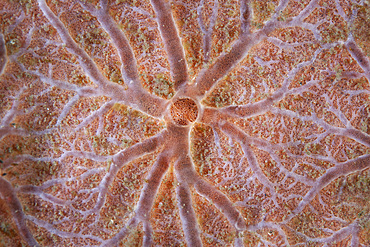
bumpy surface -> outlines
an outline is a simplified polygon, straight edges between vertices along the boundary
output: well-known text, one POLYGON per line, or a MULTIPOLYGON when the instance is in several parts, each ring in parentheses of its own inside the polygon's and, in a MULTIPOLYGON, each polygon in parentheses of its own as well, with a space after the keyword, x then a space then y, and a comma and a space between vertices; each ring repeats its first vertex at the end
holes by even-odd
POLYGON ((370 246, 370 41, 369 0, 363 0, 109 0, 0 0, 0 246, 310 246, 370 246), (176 100, 189 98, 195 101, 187 105, 176 100), (170 108, 179 104, 186 108, 170 108))
POLYGON ((173 122, 178 125, 185 126, 195 121, 198 115, 198 108, 196 104, 192 99, 186 98, 182 98, 174 101, 170 109, 170 114, 173 122))

